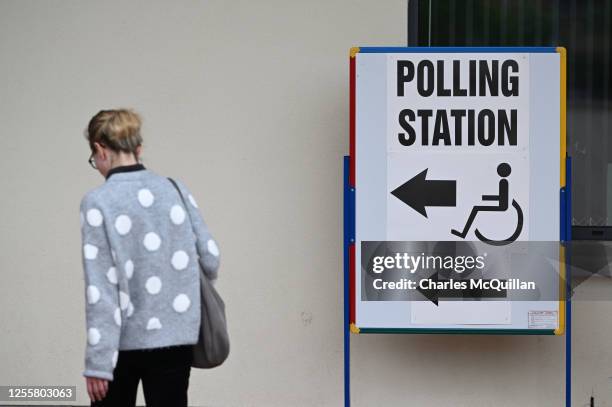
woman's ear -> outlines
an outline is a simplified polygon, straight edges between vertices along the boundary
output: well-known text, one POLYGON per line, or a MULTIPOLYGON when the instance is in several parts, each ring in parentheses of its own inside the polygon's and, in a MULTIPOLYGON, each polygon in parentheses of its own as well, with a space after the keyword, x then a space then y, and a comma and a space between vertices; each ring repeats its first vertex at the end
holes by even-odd
POLYGON ((94 147, 97 155, 98 153, 100 158, 100 159, 105 160, 106 158, 106 153, 104 149, 100 143, 96 142, 94 142, 94 147))
POLYGON ((136 160, 139 161, 140 161, 142 150, 142 145, 138 145, 136 148, 136 160))

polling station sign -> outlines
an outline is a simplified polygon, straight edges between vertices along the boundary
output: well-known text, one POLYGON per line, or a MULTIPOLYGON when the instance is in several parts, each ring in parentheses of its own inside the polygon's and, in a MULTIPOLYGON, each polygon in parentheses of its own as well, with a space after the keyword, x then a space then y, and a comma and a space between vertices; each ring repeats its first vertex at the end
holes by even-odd
POLYGON ((427 48, 355 48, 351 54, 351 165, 349 181, 354 193, 354 244, 350 262, 351 320, 354 330, 471 329, 522 331, 531 329, 528 316, 543 312, 558 315, 555 333, 561 332, 562 307, 559 295, 560 278, 557 266, 535 276, 530 270, 541 270, 559 259, 558 245, 564 213, 560 193, 565 181, 565 62, 562 48, 427 48), (454 265, 468 258, 487 260, 464 271, 449 271, 441 267, 398 267, 406 259, 447 260, 454 265), (502 294, 485 289, 494 281, 506 287, 502 294), (530 241, 544 242, 536 250, 530 241))
POLYGON ((447 240, 452 239, 485 240, 499 244, 527 238, 530 214, 522 209, 529 201, 530 80, 528 54, 489 53, 469 54, 431 54, 407 53, 387 55, 387 187, 396 199, 387 199, 387 221, 389 235, 397 235, 407 228, 419 228, 421 240, 447 240), (509 209, 513 212, 508 216, 494 216, 509 209), (481 227, 473 226, 477 219, 481 227), (486 226, 493 220, 491 227, 486 226))

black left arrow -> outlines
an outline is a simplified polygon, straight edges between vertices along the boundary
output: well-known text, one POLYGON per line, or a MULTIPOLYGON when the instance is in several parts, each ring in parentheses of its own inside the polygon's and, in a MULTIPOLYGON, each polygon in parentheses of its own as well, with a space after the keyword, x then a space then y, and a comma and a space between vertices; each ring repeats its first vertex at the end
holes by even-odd
POLYGON ((427 218, 425 206, 456 207, 456 180, 426 180, 427 169, 426 169, 391 192, 391 194, 427 218))

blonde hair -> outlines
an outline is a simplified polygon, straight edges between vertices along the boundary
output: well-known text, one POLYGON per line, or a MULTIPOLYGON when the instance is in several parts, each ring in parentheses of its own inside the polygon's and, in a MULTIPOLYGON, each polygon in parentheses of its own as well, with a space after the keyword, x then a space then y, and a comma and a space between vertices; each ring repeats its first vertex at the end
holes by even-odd
POLYGON ((90 120, 84 136, 88 140, 91 150, 94 151, 94 141, 104 145, 117 152, 121 151, 136 154, 137 147, 141 145, 143 141, 140 132, 142 121, 140 115, 132 109, 120 108, 121 109, 101 110, 90 120))

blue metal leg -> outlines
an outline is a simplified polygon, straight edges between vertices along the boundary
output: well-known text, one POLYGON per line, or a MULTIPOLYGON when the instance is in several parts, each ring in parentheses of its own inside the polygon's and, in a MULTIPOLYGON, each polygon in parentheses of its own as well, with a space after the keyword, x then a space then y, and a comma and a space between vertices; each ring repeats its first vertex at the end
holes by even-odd
POLYGON ((344 253, 344 318, 343 328, 344 336, 344 403, 345 407, 350 407, 350 320, 349 311, 350 307, 349 300, 349 255, 350 233, 350 222, 351 222, 349 205, 350 193, 349 176, 350 166, 350 160, 348 156, 344 156, 343 164, 344 172, 344 237, 343 241, 344 253))
MULTIPOLYGON (((571 245, 567 243, 566 259, 566 332, 565 336, 566 342, 565 363, 566 361, 566 407, 571 407, 572 399, 571 389, 572 385, 572 321, 571 284, 571 245)), ((565 226, 565 237, 566 243, 571 241, 571 228, 572 224, 571 207, 571 157, 566 157, 566 177, 565 200, 566 223, 565 226)))

